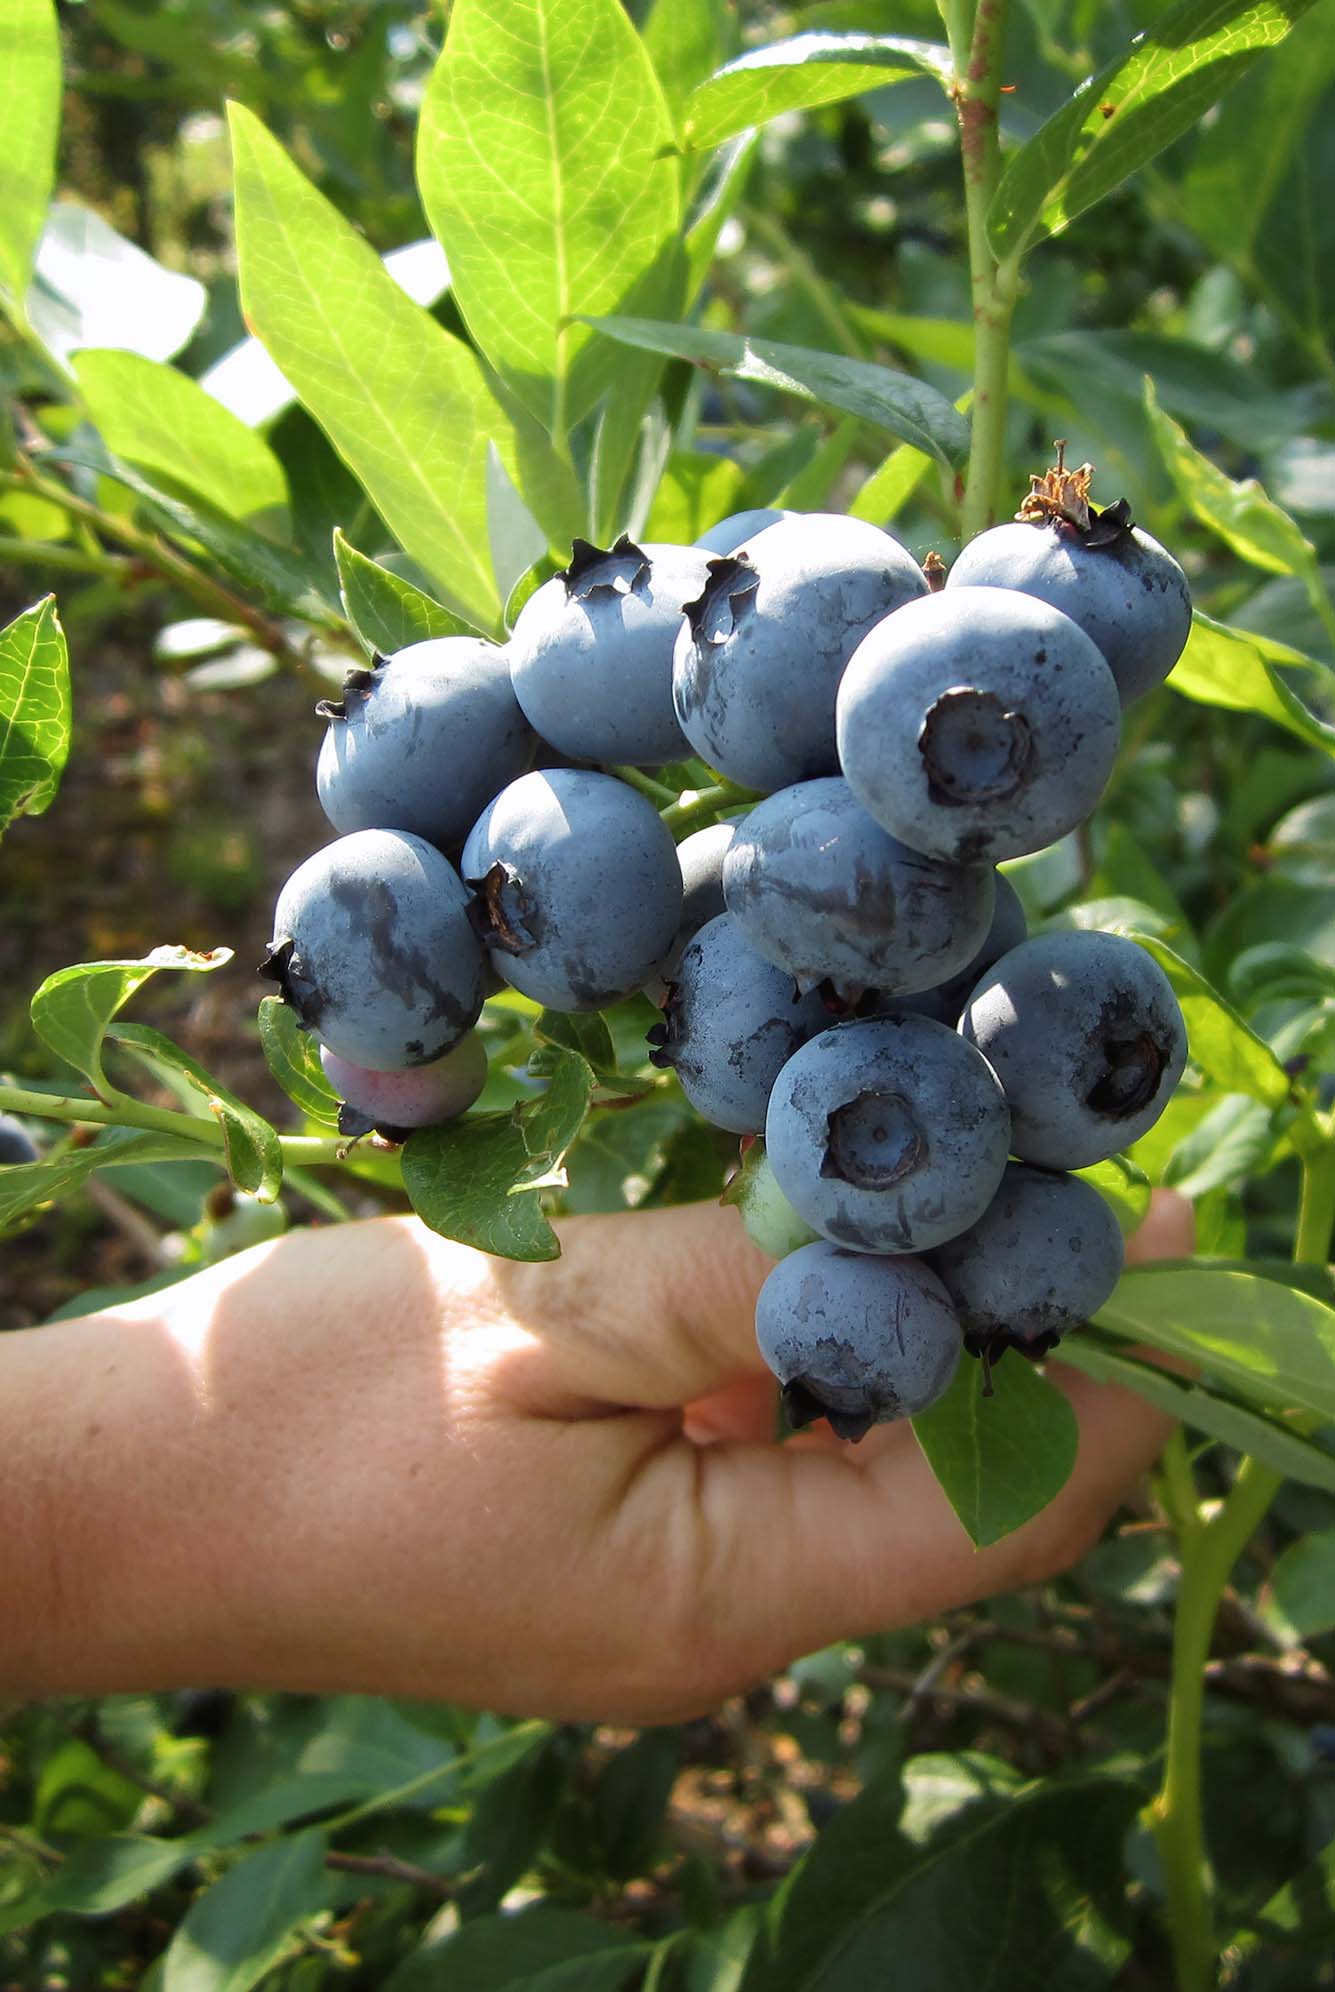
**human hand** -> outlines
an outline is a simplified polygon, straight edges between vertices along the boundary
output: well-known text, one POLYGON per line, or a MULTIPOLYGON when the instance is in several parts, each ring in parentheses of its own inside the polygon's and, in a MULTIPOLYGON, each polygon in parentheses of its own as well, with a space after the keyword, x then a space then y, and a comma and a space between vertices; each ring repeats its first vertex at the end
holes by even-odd
MULTIPOLYGON (((0 1341, 0 1518, 16 1547, 17 1611, 0 1640, 0 1688, 86 1694, 207 1682, 238 1687, 403 1694, 552 1716, 658 1722, 696 1713, 831 1640, 918 1621, 1062 1571, 1093 1545, 1127 1488, 1151 1464, 1172 1426, 1138 1396, 1051 1364, 1080 1421, 1079 1457, 1067 1487, 1041 1515, 991 1549, 973 1550, 905 1425, 876 1428, 857 1448, 840 1445, 824 1426, 774 1444, 775 1387, 754 1348, 754 1297, 771 1264, 746 1238, 734 1209, 701 1205, 561 1223, 563 1258, 536 1267, 487 1259, 400 1217, 292 1233, 138 1303, 0 1341)), ((1190 1206, 1159 1192, 1128 1260, 1180 1255, 1192 1249, 1190 1206)))

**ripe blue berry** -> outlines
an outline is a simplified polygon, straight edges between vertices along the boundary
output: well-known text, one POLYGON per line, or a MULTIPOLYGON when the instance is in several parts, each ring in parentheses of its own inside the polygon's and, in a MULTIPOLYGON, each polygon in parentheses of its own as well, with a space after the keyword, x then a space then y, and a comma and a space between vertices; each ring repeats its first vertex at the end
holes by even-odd
POLYGON ((910 849, 874 822, 841 778, 827 777, 789 786, 758 805, 739 823, 723 866, 724 893, 728 909, 751 946, 806 987, 827 978, 841 991, 915 991, 933 987, 963 968, 983 945, 993 910, 994 876, 990 869, 949 866, 910 849))
POLYGON ((677 932, 664 960, 646 985, 646 993, 661 1007, 668 985, 674 978, 687 942, 704 924, 725 911, 722 877, 724 859, 737 827, 730 821, 707 826, 687 836, 676 848, 683 884, 682 912, 677 932))
POLYGON ((503 650, 480 639, 461 636, 428 640, 403 649, 374 669, 349 672, 342 696, 317 708, 330 720, 317 762, 317 788, 322 807, 336 831, 346 834, 365 829, 405 830, 443 848, 458 846, 489 797, 530 765, 535 738, 515 699, 503 650))
POLYGON ((1011 1109, 1014 1155, 1053 1170, 1087 1167, 1129 1146, 1158 1121, 1182 1073, 1188 1053, 1180 1008, 1165 974, 1146 951, 1121 936, 1089 931, 1063 931, 1040 934, 1001 958, 971 993, 958 1028, 996 1071, 1011 1109))
POLYGON ((757 1299, 756 1335, 763 1359, 781 1383, 789 1423, 798 1428, 824 1415, 839 1437, 857 1442, 874 1424, 915 1416, 936 1401, 951 1384, 962 1350, 960 1326, 943 1285, 926 1264, 913 1257, 889 1259, 861 1254, 819 1240, 790 1253, 770 1272, 757 1299))
POLYGON ((690 753, 672 707, 673 650, 685 603, 699 593, 707 577, 708 554, 700 548, 653 544, 640 547, 624 536, 607 552, 577 540, 570 566, 540 587, 522 608, 508 646, 511 680, 520 706, 543 739, 576 760, 648 766, 685 758, 690 753))
POLYGON ((686 945, 664 1004, 664 1021, 650 1032, 653 1063, 674 1069, 689 1101, 706 1120, 737 1133, 756 1133, 764 1126, 767 1102, 779 1070, 795 1050, 827 1022, 827 1013, 817 993, 800 994, 793 979, 752 951, 731 918, 725 914, 708 921, 686 945))
POLYGON ((747 541, 769 526, 781 520, 798 516, 795 512, 779 509, 759 508, 739 512, 723 519, 696 540, 695 545, 714 555, 732 554, 747 541))
POLYGON ((1098 648, 1067 616, 1028 595, 996 589, 956 588, 914 602, 879 624, 859 646, 838 693, 838 739, 843 772, 862 803, 887 829, 918 850, 955 862, 991 862, 1033 851, 1055 840, 1093 812, 1117 754, 1121 709, 1115 684, 1098 648))
POLYGON ((923 573, 896 539, 865 522, 836 515, 814 514, 784 518, 749 539, 741 553, 710 561, 708 583, 686 607, 686 620, 678 634, 673 670, 673 691, 678 719, 693 747, 711 766, 741 785, 765 791, 839 771, 834 732, 835 694, 846 664, 861 637, 884 616, 927 591, 923 573))
POLYGON ((639 990, 653 974, 675 936, 682 907, 682 877, 673 840, 647 799, 612 776, 576 769, 551 769, 522 776, 492 800, 468 835, 461 862, 462 874, 479 895, 478 920, 494 964, 511 985, 552 1009, 569 1012, 603 1008, 639 990))
POLYGON ((924 992, 902 997, 890 994, 874 1010, 862 1009, 859 1014, 882 1014, 891 1009, 901 1008, 936 1019, 954 1030, 970 993, 991 966, 1027 938, 1027 921, 1022 901, 1008 879, 998 871, 995 875, 995 896, 993 917, 984 942, 968 963, 956 975, 924 992))
POLYGON ((1118 1282, 1125 1258, 1121 1232, 1110 1206, 1090 1185, 1077 1178, 1011 1162, 993 1201, 975 1225, 930 1252, 927 1259, 949 1293, 963 1328, 967 1350, 994 1360, 1010 1346, 1034 1358, 1047 1353, 1067 1331, 1084 1323, 1106 1302, 1118 1282))
POLYGON ((374 1129, 390 1139, 403 1138, 407 1131, 456 1118, 475 1102, 487 1081, 487 1058, 481 1039, 472 1031, 440 1059, 428 1065, 387 1072, 369 1070, 346 1061, 322 1046, 320 1060, 330 1085, 350 1112, 340 1116, 340 1131, 354 1136, 374 1129))
POLYGON ((1106 537, 1084 537, 1068 520, 1056 519, 1047 522, 1009 521, 980 534, 961 551, 948 575, 947 588, 984 585, 1019 590, 1045 601, 1072 618, 1099 647, 1116 682, 1124 706, 1163 683, 1184 649, 1191 627, 1191 596, 1182 567, 1160 544, 1140 528, 1122 527, 1106 537))
POLYGON ((788 1060, 774 1083, 765 1124, 767 1153, 780 1187, 796 1210, 825 1238, 864 1253, 917 1253, 943 1242, 981 1217, 1001 1182, 1008 1150, 1010 1121, 1002 1090, 985 1059, 953 1031, 927 1018, 899 1013, 885 1018, 843 1022, 816 1035, 788 1060))
POLYGON ((0 1114, 0 1165, 10 1165, 31 1163, 40 1160, 39 1150, 21 1123, 9 1114, 0 1114))
POLYGON ((287 881, 278 896, 272 942, 264 968, 303 1025, 339 1056, 374 1071, 431 1063, 458 1042, 477 1020, 483 1000, 483 956, 469 919, 469 896, 450 863, 430 843, 402 831, 373 829, 353 833, 312 854, 287 881))

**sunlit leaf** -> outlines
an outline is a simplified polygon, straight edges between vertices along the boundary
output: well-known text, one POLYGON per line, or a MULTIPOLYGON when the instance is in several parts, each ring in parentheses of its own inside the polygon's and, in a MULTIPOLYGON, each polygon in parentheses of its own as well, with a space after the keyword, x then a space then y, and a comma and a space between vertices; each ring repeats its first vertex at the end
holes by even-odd
POLYGON ((988 214, 988 234, 999 259, 1020 252, 1039 236, 1055 234, 1194 125, 1262 51, 1280 42, 1312 0, 1180 0, 1122 55, 1095 73, 1009 160, 988 214))
POLYGON ((0 832, 19 814, 41 815, 53 801, 69 751, 71 719, 69 672, 66 645, 54 598, 50 595, 0 630, 0 832))
POLYGON ((10 0, 0 14, 0 98, 5 108, 0 125, 0 290, 7 294, 12 308, 20 308, 27 290, 35 250, 53 184, 61 105, 61 63, 59 25, 53 0, 10 0))
POLYGON ((676 305, 679 172, 670 155, 672 124, 648 55, 618 0, 453 0, 444 47, 430 80, 418 126, 418 177, 428 218, 449 259, 455 299, 481 351, 533 414, 559 441, 614 382, 619 357, 578 319, 623 309, 651 313, 676 305))

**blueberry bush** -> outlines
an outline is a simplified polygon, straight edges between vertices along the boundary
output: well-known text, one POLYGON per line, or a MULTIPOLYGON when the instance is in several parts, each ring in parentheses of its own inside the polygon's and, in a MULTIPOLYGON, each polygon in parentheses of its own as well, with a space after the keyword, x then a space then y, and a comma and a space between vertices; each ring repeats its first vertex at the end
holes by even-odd
POLYGON ((1041 1511, 1071 1472, 1075 1424, 1042 1358, 1130 1386, 1181 1421, 1150 1486, 1068 1576, 928 1625, 826 1650, 700 1721, 634 1733, 382 1700, 190 1691, 0 1709, 0 1985, 14 1989, 771 1992, 969 1984, 1301 1992, 1335 1984, 1335 114, 1335 0, 289 0, 3 0, 0 16, 0 815, 6 1007, 0 1015, 0 1328, 29 1327, 147 1291, 300 1225, 406 1208, 442 1235, 512 1259, 554 1258, 553 1216, 725 1197, 774 1261, 756 1321, 787 1427, 824 1417, 851 1444, 876 1420, 906 1416, 964 1532, 985 1546, 1041 1511), (1162 1184, 1194 1202, 1198 1255, 1123 1273, 1122 1243, 1162 1184))

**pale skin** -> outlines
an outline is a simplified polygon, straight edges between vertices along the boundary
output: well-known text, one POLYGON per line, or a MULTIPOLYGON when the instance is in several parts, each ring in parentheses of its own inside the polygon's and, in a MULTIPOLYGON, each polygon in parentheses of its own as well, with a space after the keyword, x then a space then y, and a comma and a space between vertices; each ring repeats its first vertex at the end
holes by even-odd
MULTIPOLYGON (((1067 1488, 1039 1518, 987 1551, 973 1551, 905 1426, 880 1427, 855 1448, 837 1443, 823 1424, 780 1446, 773 1442, 774 1388, 754 1351, 754 1297, 771 1263, 748 1243, 735 1211, 706 1205, 563 1222, 560 1261, 520 1267, 443 1242, 408 1217, 295 1232, 138 1303, 0 1339, 0 1693, 89 1694, 197 1685, 409 1695, 551 1717, 655 1722, 695 1715, 830 1640, 914 1622, 1063 1571, 1087 1551, 1172 1428, 1139 1397, 1050 1364, 1080 1419, 1079 1461, 1067 1488)), ((1129 1251, 1132 1262, 1191 1251, 1190 1206, 1162 1192, 1129 1251)))

